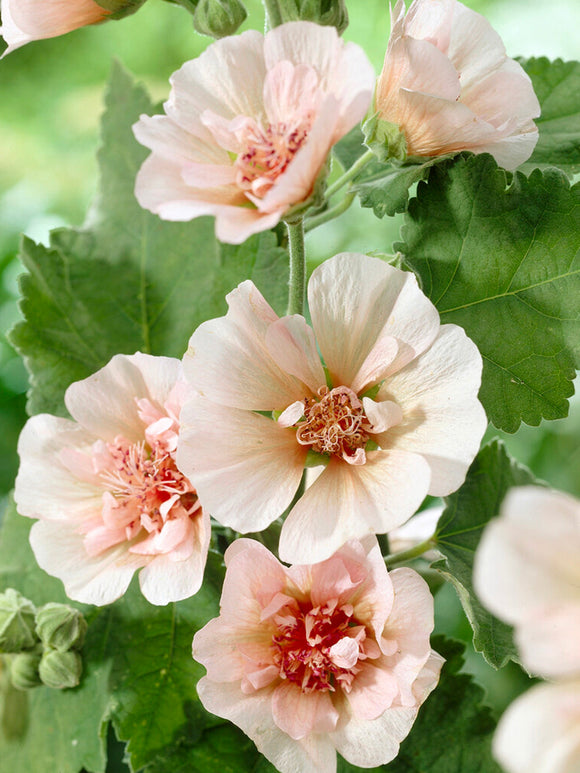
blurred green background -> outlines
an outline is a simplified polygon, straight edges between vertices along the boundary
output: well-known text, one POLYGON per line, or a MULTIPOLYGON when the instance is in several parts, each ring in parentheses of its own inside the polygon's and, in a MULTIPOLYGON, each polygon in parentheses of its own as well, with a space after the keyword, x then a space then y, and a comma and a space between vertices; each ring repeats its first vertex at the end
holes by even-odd
MULTIPOLYGON (((25 419, 26 370, 8 343, 5 335, 17 318, 17 276, 22 271, 16 256, 20 232, 44 242, 51 227, 82 224, 96 185, 96 151, 104 85, 114 56, 144 82, 157 100, 167 97, 169 75, 204 49, 210 41, 196 33, 186 12, 179 6, 157 0, 149 0, 138 13, 123 20, 79 30, 60 38, 28 44, 0 62, 0 148, 0 382, 0 500, 10 490, 17 469, 16 440, 25 419)), ((579 57, 577 38, 569 31, 580 28, 580 5, 577 0, 553 0, 548 6, 540 0, 471 0, 468 5, 486 16, 501 35, 511 56, 542 56, 570 59, 579 57)), ((553 486, 580 495, 580 400, 573 398, 568 420, 545 423, 538 428, 522 427, 518 433, 504 438, 512 454, 553 486)), ((402 217, 377 221, 370 210, 362 210, 355 204, 345 215, 309 234, 307 246, 310 258, 316 262, 344 250, 389 252, 393 241, 397 240, 402 217)), ((379 73, 389 31, 388 3, 384 0, 349 0, 350 25, 344 37, 363 45, 379 73)), ((470 652, 467 666, 488 689, 490 700, 499 711, 528 682, 515 667, 494 675, 477 654, 470 652)), ((445 587, 437 594, 438 630, 470 641, 470 631, 453 591, 445 587)), ((247 0, 249 17, 244 27, 263 28, 264 20, 260 0, 247 0)))

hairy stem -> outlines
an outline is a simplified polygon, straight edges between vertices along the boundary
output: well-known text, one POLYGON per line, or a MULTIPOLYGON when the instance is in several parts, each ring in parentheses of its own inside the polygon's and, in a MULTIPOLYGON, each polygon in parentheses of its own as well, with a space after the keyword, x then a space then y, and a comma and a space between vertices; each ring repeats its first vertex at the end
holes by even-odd
POLYGON ((294 222, 287 222, 288 240, 290 259, 289 292, 287 314, 303 314, 306 279, 306 264, 304 240, 304 223, 302 217, 294 222))
POLYGON ((333 195, 358 175, 361 170, 375 157, 373 152, 371 150, 367 150, 348 170, 331 185, 327 189, 325 194, 326 199, 330 199, 333 195))
POLYGON ((407 550, 387 555, 384 560, 388 567, 397 564, 403 563, 418 557, 434 547, 436 543, 436 535, 432 535, 430 538, 422 542, 407 550))
POLYGON ((339 216, 349 208, 355 197, 355 193, 348 193, 339 204, 317 215, 315 215, 307 219, 305 226, 305 231, 308 232, 321 225, 339 216))

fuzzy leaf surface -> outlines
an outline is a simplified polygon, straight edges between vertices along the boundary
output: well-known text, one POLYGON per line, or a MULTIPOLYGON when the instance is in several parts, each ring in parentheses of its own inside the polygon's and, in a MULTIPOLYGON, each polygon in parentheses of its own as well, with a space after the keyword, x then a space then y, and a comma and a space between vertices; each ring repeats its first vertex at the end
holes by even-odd
POLYGON ((432 168, 428 184, 420 183, 416 198, 411 201, 402 232, 404 241, 394 246, 404 254, 405 263, 419 276, 423 290, 439 310, 442 322, 459 324, 478 346, 484 362, 482 385, 479 396, 494 426, 513 433, 522 421, 536 427, 542 420, 566 417, 576 368, 580 360, 580 313, 577 300, 580 294, 580 184, 571 187, 564 173, 555 169, 535 170, 528 179, 520 172, 513 176, 500 169, 489 154, 458 159, 432 168))
POLYGON ((21 279, 23 321, 16 326, 10 338, 25 360, 31 375, 30 414, 43 411, 64 414, 63 394, 67 386, 104 366, 115 353, 132 353, 138 350, 159 355, 182 357, 193 330, 206 319, 226 313, 225 294, 243 280, 251 278, 278 312, 283 311, 287 292, 287 255, 270 232, 256 235, 241 245, 223 245, 214 238, 213 219, 205 217, 186 223, 167 223, 138 205, 133 193, 136 174, 148 151, 136 142, 130 129, 141 113, 156 112, 146 93, 117 64, 108 87, 102 127, 103 144, 99 154, 100 192, 84 229, 63 229, 53 232, 49 248, 24 239, 20 256, 28 272, 21 279))

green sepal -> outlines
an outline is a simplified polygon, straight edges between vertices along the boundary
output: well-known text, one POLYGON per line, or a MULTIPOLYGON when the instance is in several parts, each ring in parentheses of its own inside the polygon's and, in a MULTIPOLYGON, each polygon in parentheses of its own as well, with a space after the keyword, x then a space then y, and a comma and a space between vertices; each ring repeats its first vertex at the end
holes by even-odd
POLYGON ((113 19, 121 19, 136 12, 143 4, 146 0, 94 0, 100 7, 109 12, 108 18, 113 19))
POLYGON ((38 645, 32 650, 27 652, 23 652, 12 657, 10 665, 10 678, 13 686, 19 690, 27 690, 32 689, 42 684, 38 670, 43 651, 42 645, 38 645))
POLYGON ((366 146, 374 153, 378 160, 384 163, 392 160, 405 161, 407 158, 407 147, 404 133, 397 124, 384 120, 379 117, 379 113, 375 113, 366 120, 362 126, 366 146))
POLYGON ((240 0, 199 0, 193 19, 194 28, 201 34, 216 38, 220 38, 234 34, 247 17, 246 9, 240 0))
MULTIPOLYGON (((276 5, 275 12, 282 23, 300 20, 314 22, 323 26, 334 26, 340 35, 346 29, 349 20, 345 0, 265 0, 264 4, 269 11, 270 5, 276 5)), ((268 15, 271 21, 273 14, 269 12, 268 15)))
POLYGON ((32 648, 37 642, 35 631, 35 614, 36 610, 33 604, 16 590, 9 588, 0 595, 0 652, 9 653, 18 653, 24 650, 32 648))

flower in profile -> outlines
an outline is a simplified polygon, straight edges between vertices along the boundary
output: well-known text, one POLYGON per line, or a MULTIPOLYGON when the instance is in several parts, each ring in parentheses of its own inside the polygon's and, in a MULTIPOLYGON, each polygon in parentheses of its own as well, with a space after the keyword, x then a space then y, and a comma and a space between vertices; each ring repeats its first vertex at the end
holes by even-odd
POLYGON ((524 665, 532 674, 559 681, 555 683, 534 686, 510 705, 502 717, 494 739, 494 754, 509 773, 527 773, 532 770, 550 773, 567 773, 580 769, 580 502, 569 495, 534 486, 515 488, 508 493, 499 517, 487 526, 476 553, 474 568, 474 587, 485 606, 500 618, 514 626, 516 643, 524 665))
POLYGON ((405 567, 388 573, 374 537, 367 537, 364 542, 350 541, 324 563, 284 567, 259 543, 245 539, 235 541, 226 552, 226 571, 219 616, 194 635, 193 657, 207 668, 207 675, 198 682, 198 695, 207 710, 236 724, 255 742, 259 750, 283 773, 306 771, 335 773, 337 751, 352 764, 370 768, 390 761, 397 755, 400 742, 408 735, 421 705, 438 682, 443 659, 430 648, 429 637, 433 627, 433 601, 425 581, 414 571, 405 567))
POLYGON ((20 514, 39 519, 30 530, 30 541, 39 565, 48 573, 62 580, 69 598, 99 605, 112 602, 125 592, 134 573, 141 568, 139 579, 142 592, 152 604, 163 604, 192 596, 201 586, 210 538, 209 516, 202 511, 195 489, 175 464, 180 411, 188 389, 178 360, 139 353, 131 356, 117 355, 103 368, 85 380, 71 384, 65 393, 65 404, 74 421, 41 413, 31 418, 23 429, 18 446, 21 462, 15 486, 15 503, 20 514))
POLYGON ((290 563, 324 561, 349 539, 390 531, 412 516, 427 493, 443 497, 460 486, 478 449, 487 421, 477 395, 481 379, 482 360, 476 347, 459 326, 440 324, 438 312, 418 287, 414 275, 364 255, 344 253, 325 262, 313 272, 308 289, 312 329, 300 315, 279 318, 250 281, 243 282, 228 297, 229 310, 226 316, 205 322, 194 332, 184 359, 184 373, 198 393, 184 405, 177 461, 184 473, 194 479, 204 504, 219 522, 241 532, 262 531, 289 506, 299 485, 305 464, 312 457, 327 466, 292 509, 283 526, 280 541, 280 558, 290 563))
POLYGON ((290 22, 268 32, 264 37, 254 30, 214 42, 199 58, 188 62, 171 77, 172 91, 165 105, 166 116, 142 116, 133 128, 138 141, 153 151, 138 173, 135 192, 140 205, 167 220, 187 221, 202 215, 216 215, 216 235, 224 242, 241 243, 252 234, 273 227, 292 208, 311 198, 331 147, 364 117, 370 103, 374 84, 374 73, 361 47, 341 41, 334 27, 322 27, 310 22, 290 22))
POLYGON ((133 11, 144 0, 117 0, 115 4, 108 3, 106 9, 93 0, 20 0, 1 0, 2 25, 0 29, 0 33, 8 45, 4 55, 34 40, 56 37, 81 27, 101 22, 111 15, 124 15, 133 11))
POLYGON ((379 119, 399 127, 404 134, 408 156, 435 156, 467 150, 477 153, 489 152, 501 166, 511 170, 528 159, 538 139, 538 130, 532 120, 540 115, 540 107, 529 78, 520 65, 508 57, 501 39, 484 17, 455 0, 414 0, 406 13, 403 0, 398 0, 392 15, 392 29, 382 71, 377 83, 375 107, 379 119))

